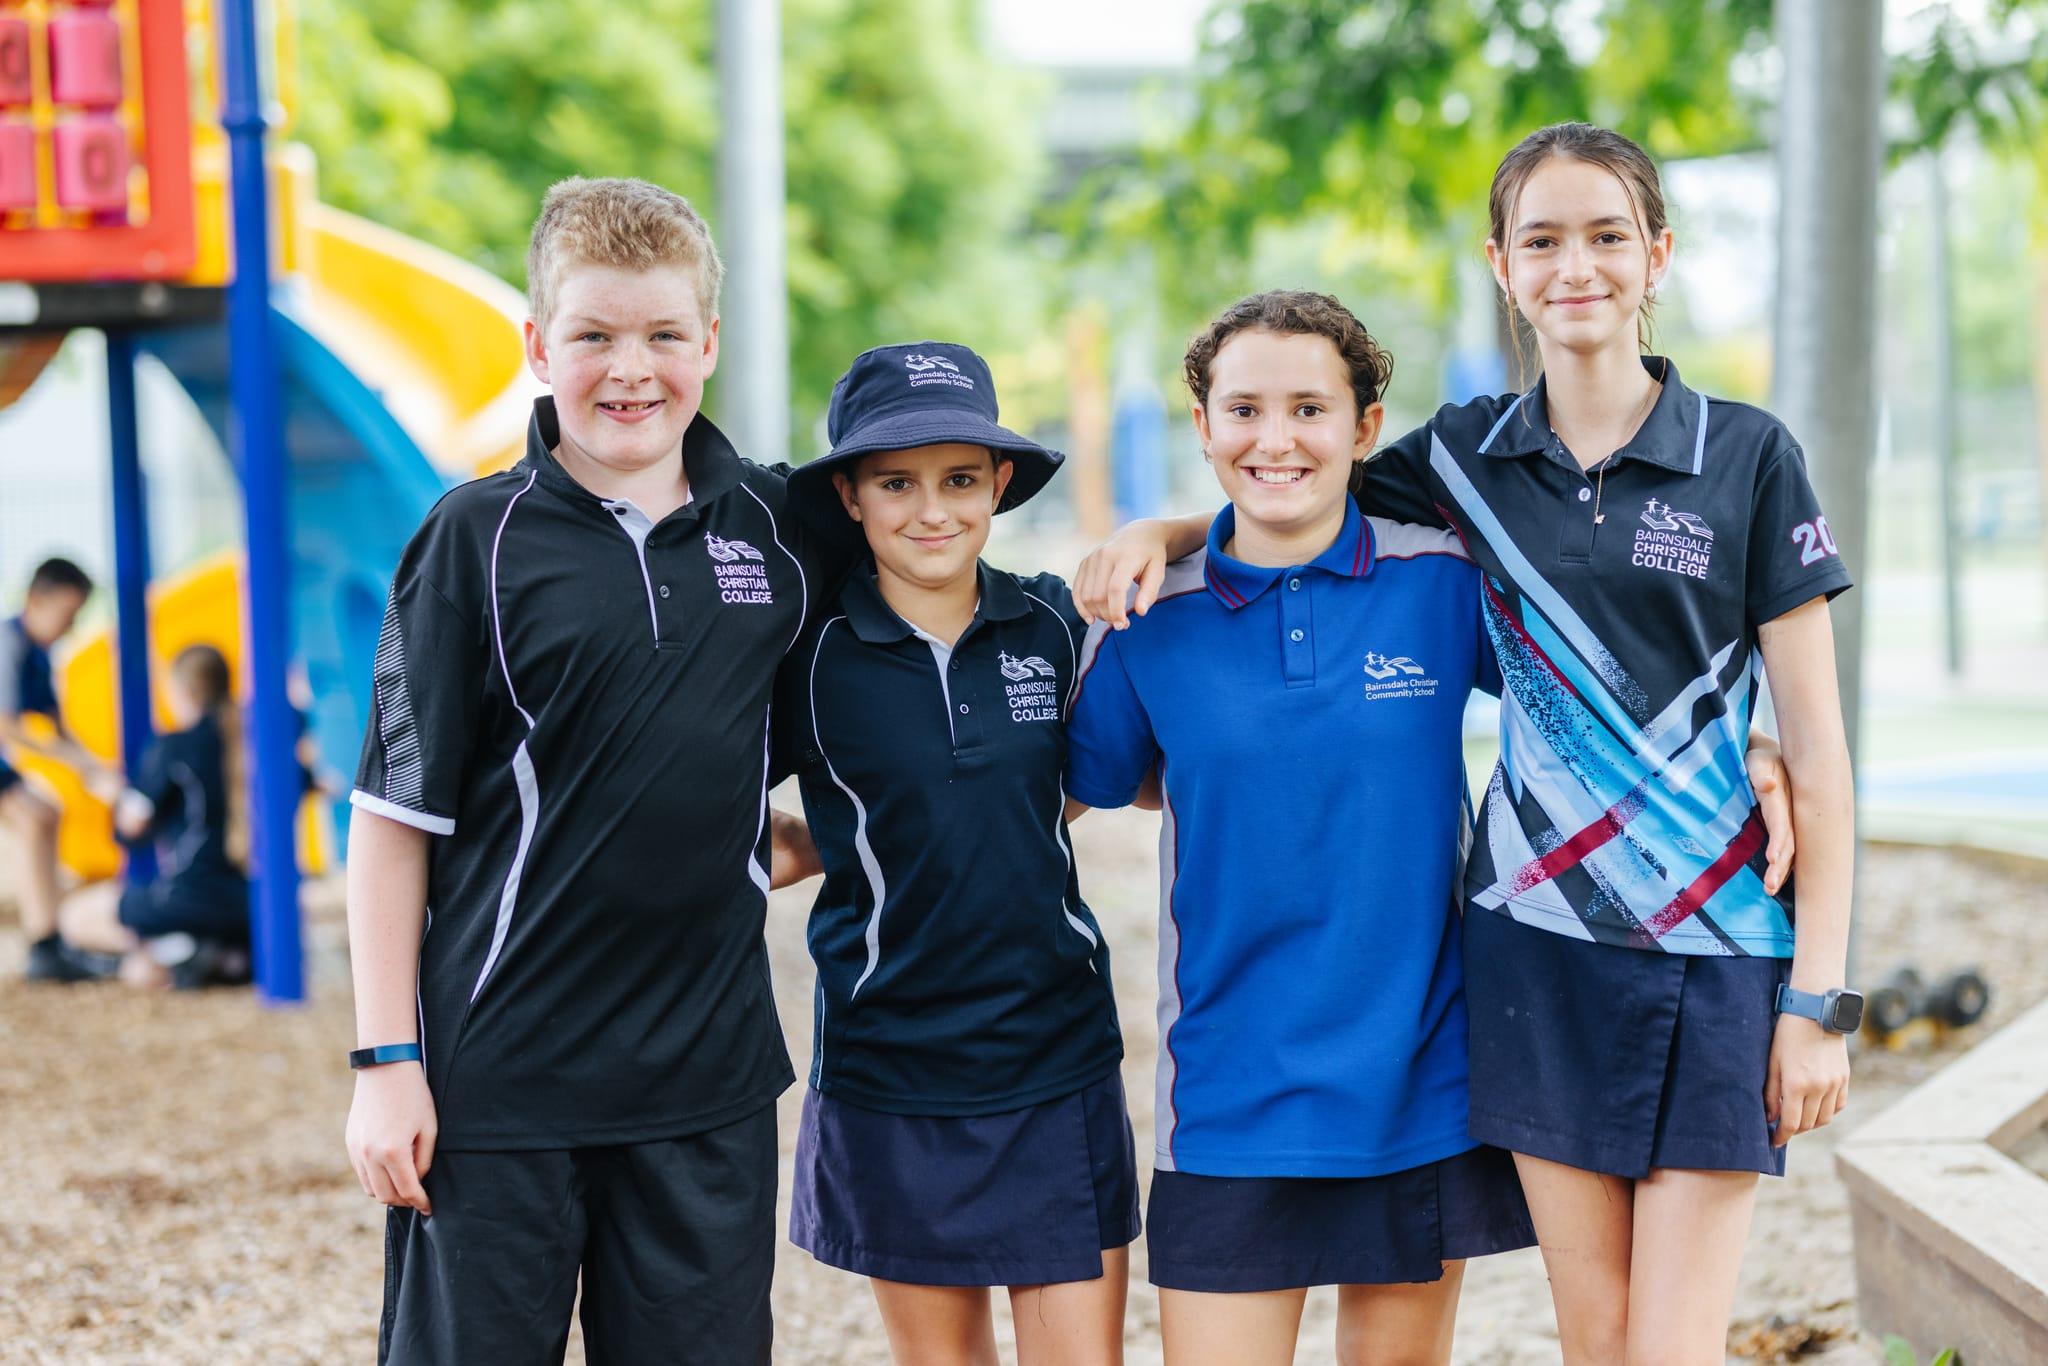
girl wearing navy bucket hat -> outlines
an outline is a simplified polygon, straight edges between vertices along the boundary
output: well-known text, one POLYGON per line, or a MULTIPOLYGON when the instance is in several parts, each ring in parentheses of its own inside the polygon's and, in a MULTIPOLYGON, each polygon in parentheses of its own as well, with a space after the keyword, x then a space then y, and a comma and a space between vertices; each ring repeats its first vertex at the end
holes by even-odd
POLYGON ((817 971, 814 1054, 796 1151, 790 1238, 824 1263, 869 1276, 897 1361, 995 1361, 989 1287, 1009 1287, 1021 1363, 1120 1361, 1128 1245, 1138 1234, 1135 1155, 1118 1072, 1122 1051, 1105 942, 1077 887, 1062 773, 1082 625, 1065 584, 1054 575, 1014 576, 980 562, 993 514, 1019 506, 1053 477, 1063 457, 1002 426, 989 367, 964 345, 924 342, 878 347, 858 357, 836 386, 827 418, 832 451, 791 474, 790 499, 815 530, 864 540, 870 556, 788 654, 773 706, 773 769, 797 775, 814 851, 797 850, 776 875, 824 873, 807 932, 817 971))

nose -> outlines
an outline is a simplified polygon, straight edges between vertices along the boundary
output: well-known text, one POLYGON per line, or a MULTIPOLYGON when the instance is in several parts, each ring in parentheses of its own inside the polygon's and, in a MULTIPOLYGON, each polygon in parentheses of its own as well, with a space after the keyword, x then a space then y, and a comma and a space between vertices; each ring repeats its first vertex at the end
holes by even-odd
POLYGON ((920 522, 927 525, 936 526, 942 525, 949 519, 941 492, 937 487, 927 486, 920 491, 917 507, 917 515, 920 522))
POLYGON ((613 347, 610 355, 609 378, 624 385, 635 385, 651 376, 652 368, 650 353, 644 342, 626 338, 613 347))
POLYGON ((1592 277, 1592 254, 1586 243, 1573 241, 1565 244, 1559 256, 1558 272, 1561 279, 1567 282, 1584 282, 1592 277))
POLYGON ((1257 450, 1263 455, 1279 456, 1290 452, 1295 444, 1292 433, 1290 415, 1283 411, 1270 414, 1260 426, 1257 441, 1257 450))

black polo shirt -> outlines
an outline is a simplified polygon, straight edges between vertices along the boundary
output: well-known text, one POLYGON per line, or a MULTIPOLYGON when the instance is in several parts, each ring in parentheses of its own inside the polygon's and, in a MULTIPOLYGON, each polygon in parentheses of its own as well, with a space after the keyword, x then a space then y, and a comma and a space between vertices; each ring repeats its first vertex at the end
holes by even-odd
POLYGON ((435 834, 420 971, 420 1026, 444 1147, 545 1148, 641 1141, 715 1128, 765 1105, 792 1078, 771 996, 762 935, 767 884, 767 721, 775 669, 799 632, 820 580, 785 509, 782 475, 741 459, 706 417, 690 424, 682 448, 692 501, 655 524, 630 503, 601 500, 570 478, 549 452, 559 439, 551 398, 537 401, 524 460, 510 470, 458 487, 438 502, 404 552, 393 582, 374 670, 374 698, 353 803, 435 834))
POLYGON ((1782 424, 1761 409, 1692 392, 1663 357, 1644 358, 1664 388, 1636 436, 1595 471, 1583 471, 1549 426, 1542 381, 1528 392, 1449 406, 1369 463, 1359 502, 1375 514, 1452 525, 1484 572, 1485 618, 1504 676, 1500 759, 1484 803, 1465 886, 1468 904, 1571 936, 1670 952, 1790 957, 1794 943, 1790 887, 1774 898, 1762 890, 1764 836, 1743 761, 1762 665, 1757 628, 1814 597, 1830 598, 1851 584, 1806 475, 1802 453, 1782 424))
POLYGON ((1065 584, 1054 575, 1021 578, 982 566, 977 616, 951 649, 907 624, 885 603, 872 576, 856 573, 785 663, 774 708, 777 767, 798 772, 804 808, 826 872, 808 927, 818 974, 813 1087, 857 1105, 902 1114, 971 1115, 1018 1109, 1080 1089, 1114 1070, 1122 1054, 1106 944, 1080 894, 1064 821, 1065 724, 1083 629, 1065 584))

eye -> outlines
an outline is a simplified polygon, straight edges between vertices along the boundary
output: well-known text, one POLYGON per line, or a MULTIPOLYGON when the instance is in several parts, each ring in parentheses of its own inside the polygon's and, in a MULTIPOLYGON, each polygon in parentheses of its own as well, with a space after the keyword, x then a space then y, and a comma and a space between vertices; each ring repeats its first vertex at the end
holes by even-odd
POLYGON ((1555 239, 1545 236, 1531 237, 1524 244, 1526 250, 1545 250, 1555 245, 1555 239))
POLYGON ((1598 245, 1620 245, 1626 240, 1623 234, 1617 231, 1609 230, 1596 236, 1595 240, 1598 245))
POLYGON ((1297 416, 1305 418, 1313 418, 1321 416, 1326 411, 1322 405, 1314 403, 1305 403, 1298 406, 1295 411, 1297 416))
POLYGON ((960 489, 973 487, 978 481, 977 477, 973 472, 955 472, 949 476, 947 482, 949 487, 960 489))
POLYGON ((606 339, 605 334, 594 331, 586 331, 575 338, 577 342, 596 341, 602 341, 606 339))
POLYGON ((1251 404, 1233 404, 1225 411, 1231 416, 1241 420, 1248 419, 1255 415, 1255 410, 1251 404))
POLYGON ((908 490, 912 485, 909 479, 900 476, 896 476, 881 480, 881 486, 883 490, 892 493, 900 493, 908 490))
POLYGON ((665 330, 654 334, 654 340, 660 341, 664 340, 671 341, 679 341, 684 340, 680 334, 670 330, 665 330))

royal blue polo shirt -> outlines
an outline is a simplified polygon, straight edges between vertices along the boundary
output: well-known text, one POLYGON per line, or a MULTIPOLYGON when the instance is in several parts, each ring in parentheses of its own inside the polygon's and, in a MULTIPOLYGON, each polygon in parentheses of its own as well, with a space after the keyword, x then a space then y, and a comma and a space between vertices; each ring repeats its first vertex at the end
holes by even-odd
POLYGON ((1500 760, 1485 798, 1465 887, 1471 906, 1574 937, 1665 952, 1791 957, 1794 942, 1791 889, 1765 894, 1765 835, 1743 762, 1762 668, 1757 629, 1805 602, 1838 594, 1851 584, 1791 434, 1766 411, 1690 391, 1667 359, 1643 358, 1664 387, 1635 437, 1594 470, 1582 470, 1547 422, 1546 387, 1448 407, 1370 462, 1358 501, 1371 512, 1451 525, 1484 571, 1485 620, 1504 676, 1500 760))
POLYGON ((842 557, 816 555, 787 509, 783 474, 744 460, 701 413, 681 441, 691 500, 656 522, 629 500, 601 498, 574 480, 551 453, 561 439, 552 398, 536 401, 524 460, 445 494, 410 541, 395 572, 373 668, 373 701, 352 803, 430 834, 426 927, 419 960, 419 1027, 444 1148, 554 1149, 651 1141, 709 1130, 755 1113, 793 1080, 770 987, 763 933, 768 881, 769 708, 777 669, 842 557))
POLYGON ((1077 1091, 1115 1070, 1122 1055, 1106 942, 1080 894, 1064 820, 1065 725, 1083 629, 1065 584, 1052 574, 1023 579, 982 565, 975 619, 950 646, 909 625, 886 604, 871 573, 856 573, 791 654, 778 681, 774 717, 776 769, 798 773, 803 805, 826 875, 809 919, 809 945, 817 966, 813 1087, 858 1106, 901 1114, 972 1115, 1014 1110, 1077 1091))
POLYGON ((1448 533, 1349 515, 1336 542, 1305 565, 1254 567, 1223 553, 1236 524, 1229 506, 1213 522, 1206 551, 1170 565, 1158 604, 1123 632, 1091 629, 1069 732, 1068 792, 1092 806, 1125 806, 1156 763, 1163 773, 1156 1166, 1215 1176, 1360 1177, 1403 1170, 1467 1150, 1467 1063, 1457 879, 1469 810, 1460 736, 1463 708, 1484 667, 1476 572, 1448 533))

